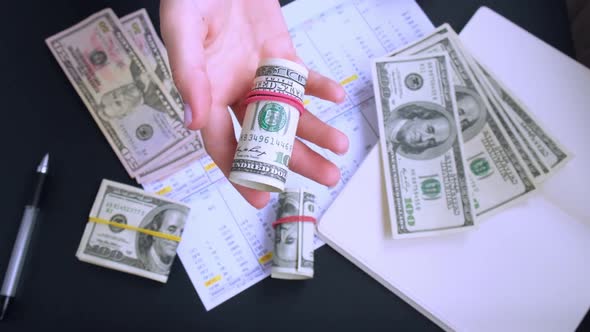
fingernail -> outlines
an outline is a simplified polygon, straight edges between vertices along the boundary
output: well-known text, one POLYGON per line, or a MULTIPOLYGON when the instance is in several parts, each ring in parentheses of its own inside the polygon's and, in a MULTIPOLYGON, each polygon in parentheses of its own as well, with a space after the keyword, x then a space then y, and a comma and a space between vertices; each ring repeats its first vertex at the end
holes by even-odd
POLYGON ((191 125, 192 121, 192 110, 189 104, 185 103, 184 106, 184 121, 185 127, 189 127, 191 125))
POLYGON ((340 156, 344 156, 349 151, 350 147, 350 143, 347 135, 341 132, 341 137, 339 140, 344 143, 341 144, 345 147, 338 152, 336 153, 340 156))

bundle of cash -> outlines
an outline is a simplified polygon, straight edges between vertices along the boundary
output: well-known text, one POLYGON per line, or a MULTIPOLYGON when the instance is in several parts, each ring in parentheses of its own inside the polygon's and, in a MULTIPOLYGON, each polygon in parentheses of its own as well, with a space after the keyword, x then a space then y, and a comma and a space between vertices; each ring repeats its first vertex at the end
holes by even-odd
POLYGON ((471 229, 483 218, 524 198, 532 192, 551 174, 568 160, 571 155, 540 124, 526 107, 486 68, 477 62, 462 44, 458 36, 448 24, 444 24, 428 36, 373 62, 373 81, 379 124, 381 156, 390 208, 390 217, 394 238, 401 238, 440 234, 471 229))
POLYGON ((315 195, 307 190, 303 189, 292 189, 288 188, 279 194, 279 201, 280 205, 278 214, 278 218, 273 224, 275 232, 275 239, 272 262, 271 273, 271 277, 279 279, 299 280, 313 278, 314 272, 314 246, 315 218, 316 208, 315 195))
POLYGON ((130 176, 140 183, 144 183, 163 178, 189 162, 204 155, 205 151, 200 131, 192 132, 183 126, 184 104, 172 80, 167 54, 145 10, 132 13, 120 20, 111 9, 104 9, 72 27, 46 39, 47 45, 130 176))
POLYGON ((76 254, 77 258, 82 261, 159 281, 163 283, 167 282, 171 266, 176 256, 176 250, 190 211, 189 207, 149 193, 134 187, 107 180, 103 180, 91 210, 90 215, 76 254))
POLYGON ((229 178, 232 182, 261 191, 279 192, 283 191, 289 170, 288 166, 294 144, 296 131, 301 111, 303 107, 303 97, 307 80, 308 70, 297 63, 282 59, 271 58, 262 60, 256 72, 253 87, 246 101, 247 106, 229 178))

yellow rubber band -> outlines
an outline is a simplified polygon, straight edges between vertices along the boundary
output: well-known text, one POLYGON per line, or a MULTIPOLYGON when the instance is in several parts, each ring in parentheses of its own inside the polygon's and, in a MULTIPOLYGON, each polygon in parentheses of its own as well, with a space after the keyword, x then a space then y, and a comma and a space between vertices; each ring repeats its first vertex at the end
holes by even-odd
POLYGON ((165 239, 174 241, 179 242, 181 241, 181 237, 169 234, 156 231, 124 224, 106 220, 94 217, 89 217, 89 221, 102 224, 109 225, 125 229, 132 230, 144 233, 150 235, 165 239))
POLYGON ((264 264, 272 259, 273 255, 272 251, 271 251, 259 258, 259 262, 262 264, 264 264))

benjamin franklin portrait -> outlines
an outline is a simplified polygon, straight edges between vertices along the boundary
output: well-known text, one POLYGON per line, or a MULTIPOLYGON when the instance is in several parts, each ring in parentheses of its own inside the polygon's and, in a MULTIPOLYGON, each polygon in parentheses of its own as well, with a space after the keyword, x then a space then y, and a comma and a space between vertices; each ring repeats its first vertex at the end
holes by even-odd
MULTIPOLYGON (((176 255, 176 250, 178 246, 178 242, 138 232, 136 242, 136 251, 141 262, 144 264, 144 268, 149 271, 160 274, 168 274, 171 266, 176 255)), ((145 216, 139 227, 177 236, 181 236, 188 216, 188 210, 179 205, 167 205, 159 208, 155 209, 145 216)))
MULTIPOLYGON (((296 267, 298 255, 297 249, 298 243, 298 222, 290 222, 288 223, 281 223, 275 226, 275 240, 273 262, 273 266, 292 267, 296 267)), ((278 214, 278 219, 290 216, 299 216, 299 211, 298 209, 299 199, 298 195, 292 195, 286 194, 281 197, 280 201, 281 207, 278 214)))
POLYGON ((457 129, 452 115, 440 105, 428 102, 412 102, 401 106, 397 108, 384 118, 385 138, 388 146, 392 146, 394 151, 410 159, 420 160, 433 159, 443 154, 450 149, 456 137, 457 129))
POLYGON ((463 87, 455 86, 455 91, 457 103, 457 109, 462 132, 463 140, 466 142, 476 136, 483 128, 486 122, 486 116, 487 114, 486 109, 479 95, 474 91, 463 87))

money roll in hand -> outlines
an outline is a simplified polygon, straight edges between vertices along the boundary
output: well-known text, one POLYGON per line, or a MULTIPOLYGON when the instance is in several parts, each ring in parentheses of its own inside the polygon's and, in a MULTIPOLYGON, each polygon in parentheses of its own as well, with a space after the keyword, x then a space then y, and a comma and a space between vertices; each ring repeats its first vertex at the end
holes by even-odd
POLYGON ((257 70, 252 89, 245 101, 247 106, 238 143, 229 177, 230 181, 243 186, 262 191, 277 192, 283 191, 289 170, 288 166, 293 148, 299 118, 304 109, 302 102, 308 75, 308 70, 297 63, 282 59, 271 58, 262 60, 257 70))
POLYGON ((314 270, 314 233, 316 221, 315 214, 316 208, 315 195, 304 189, 293 189, 287 188, 285 191, 279 194, 279 201, 280 205, 278 214, 278 218, 273 224, 275 237, 271 273, 271 277, 279 279, 300 280, 313 278, 314 270))

